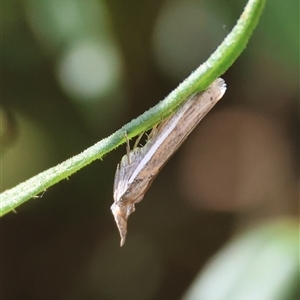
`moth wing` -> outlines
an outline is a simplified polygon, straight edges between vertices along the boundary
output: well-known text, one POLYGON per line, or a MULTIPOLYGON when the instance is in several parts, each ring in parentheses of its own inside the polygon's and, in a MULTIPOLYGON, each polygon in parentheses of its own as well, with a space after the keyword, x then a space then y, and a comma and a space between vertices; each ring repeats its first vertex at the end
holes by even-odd
POLYGON ((116 204, 118 201, 127 189, 128 175, 127 170, 129 169, 128 164, 128 158, 126 154, 125 156, 123 156, 120 163, 118 164, 115 176, 114 185, 114 191, 113 196, 114 194, 114 200, 116 204))
POLYGON ((132 150, 129 154, 129 161, 127 154, 122 157, 121 161, 117 167, 114 183, 114 199, 116 203, 120 200, 123 194, 128 190, 129 186, 128 181, 129 183, 129 179, 143 158, 143 156, 145 152, 145 145, 143 148, 137 147, 132 150))

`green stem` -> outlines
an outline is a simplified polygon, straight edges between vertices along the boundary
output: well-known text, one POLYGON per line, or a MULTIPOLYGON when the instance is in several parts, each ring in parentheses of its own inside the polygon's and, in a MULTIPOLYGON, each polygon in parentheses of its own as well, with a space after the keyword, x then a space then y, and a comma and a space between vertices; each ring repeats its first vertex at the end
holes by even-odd
POLYGON ((126 130, 130 139, 152 127, 174 111, 187 97, 196 92, 206 89, 211 83, 228 69, 243 51, 253 31, 257 24, 265 4, 266 0, 249 0, 243 12, 235 26, 222 43, 210 57, 173 91, 162 101, 155 106, 127 124, 110 136, 100 141, 79 154, 67 160, 62 163, 43 172, 18 185, 11 189, 4 191, 0 196, 0 216, 12 211, 18 206, 37 195, 56 183, 68 177, 74 173, 117 147, 125 141, 124 134, 126 130))

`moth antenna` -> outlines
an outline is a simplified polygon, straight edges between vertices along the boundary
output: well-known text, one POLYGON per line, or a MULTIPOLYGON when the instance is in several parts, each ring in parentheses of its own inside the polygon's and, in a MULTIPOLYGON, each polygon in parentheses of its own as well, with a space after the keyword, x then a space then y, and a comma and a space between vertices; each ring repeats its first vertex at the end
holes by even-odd
POLYGON ((162 120, 161 121, 158 125, 157 128, 158 126, 158 130, 160 130, 163 126, 164 128, 164 126, 169 120, 172 116, 174 114, 172 114, 166 118, 162 120))

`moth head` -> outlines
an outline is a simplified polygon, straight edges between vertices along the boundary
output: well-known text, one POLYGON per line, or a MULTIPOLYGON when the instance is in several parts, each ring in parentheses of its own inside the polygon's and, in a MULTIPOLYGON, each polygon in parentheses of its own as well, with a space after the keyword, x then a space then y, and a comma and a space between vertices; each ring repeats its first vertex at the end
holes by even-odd
POLYGON ((124 205, 123 206, 118 204, 119 203, 113 203, 111 207, 111 210, 114 216, 115 221, 117 225, 121 237, 121 241, 120 245, 122 246, 124 245, 127 232, 127 221, 129 216, 135 209, 134 204, 124 205))

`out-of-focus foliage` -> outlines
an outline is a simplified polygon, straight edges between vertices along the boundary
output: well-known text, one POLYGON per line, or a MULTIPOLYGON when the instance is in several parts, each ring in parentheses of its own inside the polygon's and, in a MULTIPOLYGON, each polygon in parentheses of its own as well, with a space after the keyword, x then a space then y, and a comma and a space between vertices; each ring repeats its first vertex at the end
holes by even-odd
POLYGON ((239 300, 243 299, 252 300, 281 300, 296 299, 299 295, 299 273, 300 269, 299 258, 299 222, 296 220, 281 220, 274 223, 265 224, 241 235, 233 240, 218 253, 208 264, 197 278, 183 299, 184 300, 212 299, 217 300, 239 300))

